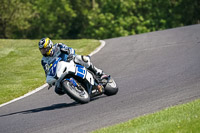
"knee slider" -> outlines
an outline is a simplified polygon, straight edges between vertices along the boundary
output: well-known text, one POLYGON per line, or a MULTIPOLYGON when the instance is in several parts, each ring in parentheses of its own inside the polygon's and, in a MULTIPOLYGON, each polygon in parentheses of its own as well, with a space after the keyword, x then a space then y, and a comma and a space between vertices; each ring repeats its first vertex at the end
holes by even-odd
POLYGON ((87 56, 81 56, 83 61, 87 63, 90 62, 90 58, 87 56))

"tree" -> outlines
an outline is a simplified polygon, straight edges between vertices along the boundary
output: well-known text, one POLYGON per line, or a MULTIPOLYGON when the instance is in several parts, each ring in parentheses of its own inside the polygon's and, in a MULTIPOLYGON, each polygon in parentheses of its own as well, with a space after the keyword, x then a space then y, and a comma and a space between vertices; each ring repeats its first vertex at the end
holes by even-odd
POLYGON ((69 0, 68 1, 64 0, 38 0, 33 2, 33 7, 36 12, 37 15, 34 16, 34 19, 31 20, 32 26, 30 30, 29 29, 28 37, 31 38, 41 38, 47 36, 58 39, 61 38, 68 38, 68 32, 70 31, 73 20, 77 15, 75 11, 73 10, 69 0))
POLYGON ((170 28, 200 23, 200 0, 167 0, 165 1, 157 0, 95 0, 38 0, 34 1, 30 0, 1 0, 0 13, 0 38, 41 38, 47 36, 54 39, 65 38, 91 38, 100 39, 131 35, 170 28))
MULTIPOLYGON (((28 22, 28 20, 32 17, 31 12, 31 5, 29 2, 25 2, 21 0, 1 0, 0 13, 0 38, 14 38, 18 36, 18 35, 15 34, 16 31, 22 31, 27 29, 31 26, 28 22)), ((17 34, 19 33, 21 32, 17 32, 17 34)), ((21 34, 22 36, 23 38, 23 34, 21 34)))

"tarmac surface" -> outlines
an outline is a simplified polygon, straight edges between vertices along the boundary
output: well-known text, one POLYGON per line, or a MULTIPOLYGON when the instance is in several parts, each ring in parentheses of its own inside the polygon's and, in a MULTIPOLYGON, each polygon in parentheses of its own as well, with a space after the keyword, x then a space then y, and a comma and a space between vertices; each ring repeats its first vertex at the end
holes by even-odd
POLYGON ((92 100, 90 103, 81 105, 75 102, 66 95, 62 96, 55 94, 53 89, 48 91, 46 88, 30 96, 0 108, 0 133, 81 133, 85 133, 104 127, 129 120, 130 119, 146 114, 152 113, 171 106, 191 101, 200 98, 200 25, 189 26, 154 32, 131 36, 108 39, 107 38, 105 47, 99 52, 92 56, 92 63, 103 70, 114 78, 119 87, 119 92, 115 95, 110 97, 103 95, 92 100))

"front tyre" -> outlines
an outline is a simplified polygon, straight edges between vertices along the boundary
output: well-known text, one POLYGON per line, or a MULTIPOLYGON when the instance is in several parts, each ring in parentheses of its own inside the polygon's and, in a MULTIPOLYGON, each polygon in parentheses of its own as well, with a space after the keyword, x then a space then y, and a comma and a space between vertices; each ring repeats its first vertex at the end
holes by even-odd
POLYGON ((70 97, 71 98, 75 100, 76 102, 84 104, 84 103, 88 103, 90 101, 90 97, 89 95, 83 87, 83 86, 80 85, 78 88, 78 86, 74 86, 70 81, 66 80, 62 83, 62 84, 64 92, 68 94, 70 97))

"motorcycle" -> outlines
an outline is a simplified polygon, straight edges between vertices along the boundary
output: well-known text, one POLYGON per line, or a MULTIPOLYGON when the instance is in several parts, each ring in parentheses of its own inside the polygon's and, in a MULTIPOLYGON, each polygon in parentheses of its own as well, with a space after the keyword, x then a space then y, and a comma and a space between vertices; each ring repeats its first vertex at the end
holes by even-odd
POLYGON ((114 95, 118 92, 118 88, 115 82, 111 76, 109 75, 104 74, 104 75, 100 77, 95 75, 90 71, 83 66, 78 64, 74 63, 73 59, 68 61, 61 61, 61 57, 58 57, 50 66, 49 71, 49 75, 48 73, 46 81, 50 86, 50 87, 54 85, 58 88, 60 89, 71 98, 77 102, 82 104, 90 102, 91 98, 104 94, 108 96, 114 95))

